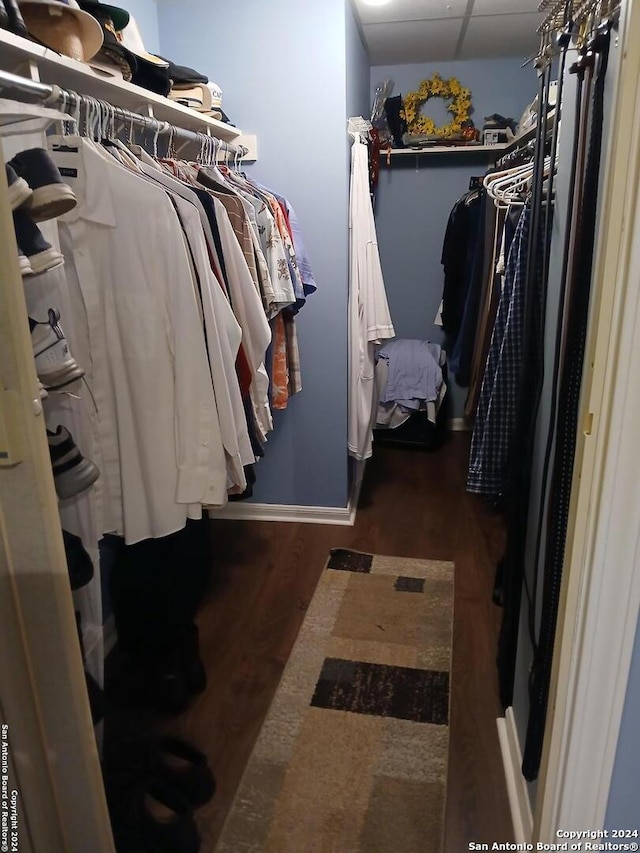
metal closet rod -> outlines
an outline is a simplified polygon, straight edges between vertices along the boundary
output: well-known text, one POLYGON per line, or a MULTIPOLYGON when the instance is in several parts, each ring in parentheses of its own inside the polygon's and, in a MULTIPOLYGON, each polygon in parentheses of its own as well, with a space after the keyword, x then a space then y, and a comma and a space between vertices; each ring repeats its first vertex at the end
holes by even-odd
POLYGON ((233 155, 246 156, 249 152, 245 146, 237 145, 207 134, 175 126, 151 116, 145 116, 111 104, 105 101, 63 89, 56 85, 44 84, 0 69, 0 92, 7 90, 12 94, 26 96, 25 100, 36 103, 41 102, 47 106, 66 106, 76 103, 87 102, 105 106, 115 118, 161 133, 170 133, 174 136, 200 144, 208 139, 218 147, 233 155))
MULTIPOLYGON (((620 11, 621 7, 619 0, 576 0, 569 3, 569 16, 576 24, 580 24, 591 16, 602 19, 609 17, 616 17, 620 11)), ((567 6, 567 0, 542 0, 537 10, 547 12, 545 19, 538 28, 538 32, 560 30, 565 24, 565 10, 567 6)))

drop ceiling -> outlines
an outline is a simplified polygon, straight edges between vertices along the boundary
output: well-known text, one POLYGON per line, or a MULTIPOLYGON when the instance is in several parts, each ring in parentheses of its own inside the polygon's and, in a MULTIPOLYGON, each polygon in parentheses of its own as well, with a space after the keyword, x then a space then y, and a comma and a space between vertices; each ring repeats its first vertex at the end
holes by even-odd
POLYGON ((354 0, 373 65, 397 64, 515 56, 525 58, 534 53, 539 43, 536 29, 545 15, 537 11, 539 0, 393 0, 382 6, 368 6, 361 0, 354 0))

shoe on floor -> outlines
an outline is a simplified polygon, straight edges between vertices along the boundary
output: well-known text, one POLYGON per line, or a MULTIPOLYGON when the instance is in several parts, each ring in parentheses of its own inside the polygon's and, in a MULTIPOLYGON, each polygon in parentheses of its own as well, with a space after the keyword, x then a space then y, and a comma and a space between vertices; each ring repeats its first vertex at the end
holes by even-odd
POLYGON ((165 853, 199 853, 200 839, 189 802, 167 782, 151 778, 141 778, 134 773, 123 772, 105 776, 105 787, 116 848, 120 852, 156 850, 165 853))
POLYGON ((19 177, 11 165, 8 162, 5 166, 7 182, 9 190, 9 199, 12 212, 25 204, 31 197, 33 193, 32 189, 24 178, 19 177))
POLYGON ((69 431, 63 426, 59 426, 55 432, 47 430, 47 435, 56 491, 59 498, 63 500, 73 497, 87 489, 99 478, 100 472, 94 463, 82 456, 69 431))
POLYGON ((31 273, 36 274, 50 270, 62 265, 64 261, 63 255, 55 250, 46 240, 38 227, 27 212, 22 208, 13 211, 14 227, 19 250, 28 260, 31 269, 31 273))
POLYGON ((34 221, 42 221, 55 218, 64 214, 76 206, 77 202, 75 195, 71 187, 63 181, 59 170, 46 150, 42 148, 33 148, 19 153, 10 161, 10 165, 18 175, 26 181, 33 191, 29 203, 29 212, 34 221))
POLYGON ((189 704, 192 695, 188 689, 180 650, 175 649, 168 652, 149 655, 139 658, 128 658, 123 661, 119 672, 110 677, 106 686, 108 697, 115 705, 131 709, 138 708, 145 708, 161 715, 175 716, 185 711, 189 704))
POLYGON ((156 778, 163 781, 177 790, 189 803, 193 808, 203 805, 212 798, 216 790, 216 783, 204 754, 187 742, 179 738, 171 736, 164 736, 145 741, 122 741, 104 757, 111 771, 126 771, 134 773, 143 778, 156 778))
POLYGON ((38 321, 30 317, 29 322, 37 375, 40 380, 47 390, 54 390, 65 386, 83 377, 84 371, 77 363, 71 353, 67 342, 59 323, 60 313, 51 307, 48 312, 48 317, 46 321, 38 321))

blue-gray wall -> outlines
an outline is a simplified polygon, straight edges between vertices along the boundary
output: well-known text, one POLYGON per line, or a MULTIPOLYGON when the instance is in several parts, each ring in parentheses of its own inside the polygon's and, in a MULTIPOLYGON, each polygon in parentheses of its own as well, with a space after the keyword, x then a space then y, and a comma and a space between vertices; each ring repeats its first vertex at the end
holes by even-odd
POLYGON ((122 7, 127 9, 134 17, 141 33, 146 50, 151 53, 161 53, 160 46, 158 15, 158 9, 155 0, 124 0, 122 7))
POLYGON ((307 4, 291 0, 247 0, 215 10, 209 0, 187 0, 178 4, 159 4, 159 30, 163 55, 203 71, 223 88, 225 113, 246 132, 258 134, 259 160, 251 172, 290 199, 301 221, 319 290, 299 315, 298 329, 304 390, 290 401, 287 411, 275 414, 275 429, 267 444, 265 457, 257 467, 256 501, 275 504, 343 507, 347 506, 348 470, 346 447, 347 417, 348 169, 345 154, 346 118, 346 0, 330 0, 307 4))
POLYGON ((368 53, 363 40, 362 31, 350 0, 346 0, 346 108, 348 117, 359 116, 367 119, 370 115, 370 65, 368 53))
MULTIPOLYGON (((442 332, 433 322, 442 297, 443 279, 441 260, 442 245, 449 214, 455 200, 468 190, 470 176, 483 174, 490 160, 484 154, 466 152, 450 155, 423 155, 419 157, 395 158, 391 167, 381 166, 376 206, 377 231, 386 288, 396 334, 401 337, 427 339, 444 344, 442 332)), ((472 116, 476 125, 481 129, 484 116, 495 113, 519 119, 536 92, 535 74, 530 67, 520 69, 521 60, 515 58, 387 66, 372 66, 371 71, 371 95, 380 82, 391 78, 395 83, 394 94, 404 94, 417 89, 421 81, 438 72, 445 78, 456 77, 471 90, 475 110, 472 116)), ((453 416, 462 416, 466 390, 457 388, 452 381, 453 416)), ((446 122, 444 102, 436 100, 429 103, 428 112, 437 121, 446 122)))
POLYGON ((605 822, 605 829, 640 829, 640 738, 638 734, 638 722, 640 718, 640 622, 636 629, 635 642, 618 745, 613 773, 605 822))

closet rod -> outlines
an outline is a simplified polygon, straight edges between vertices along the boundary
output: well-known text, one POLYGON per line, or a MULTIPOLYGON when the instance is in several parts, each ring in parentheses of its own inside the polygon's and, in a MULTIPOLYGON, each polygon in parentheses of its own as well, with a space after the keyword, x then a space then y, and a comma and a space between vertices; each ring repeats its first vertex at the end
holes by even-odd
POLYGON ((92 103, 106 106, 114 117, 154 131, 158 133, 168 133, 199 144, 208 139, 230 154, 244 157, 250 152, 245 146, 237 145, 207 134, 188 130, 157 119, 151 116, 145 116, 91 97, 69 90, 63 90, 59 86, 44 84, 0 69, 0 91, 3 95, 5 91, 14 96, 27 96, 19 99, 32 103, 41 102, 46 106, 68 106, 75 103, 92 103))
MULTIPOLYGON (((616 18, 621 10, 621 5, 619 0, 579 0, 569 3, 569 17, 577 24, 587 21, 593 15, 600 22, 607 18, 616 18)), ((567 0, 542 0, 538 8, 539 11, 547 11, 546 17, 538 28, 538 32, 561 30, 566 24, 567 0)))

